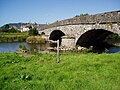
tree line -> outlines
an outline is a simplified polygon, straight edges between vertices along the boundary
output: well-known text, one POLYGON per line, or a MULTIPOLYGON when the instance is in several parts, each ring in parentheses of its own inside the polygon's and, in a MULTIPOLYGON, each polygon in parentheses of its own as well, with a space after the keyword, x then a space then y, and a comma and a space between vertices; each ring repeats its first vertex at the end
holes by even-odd
POLYGON ((7 23, 4 27, 0 28, 0 33, 19 33, 20 31, 19 30, 14 28, 15 27, 9 26, 7 23))

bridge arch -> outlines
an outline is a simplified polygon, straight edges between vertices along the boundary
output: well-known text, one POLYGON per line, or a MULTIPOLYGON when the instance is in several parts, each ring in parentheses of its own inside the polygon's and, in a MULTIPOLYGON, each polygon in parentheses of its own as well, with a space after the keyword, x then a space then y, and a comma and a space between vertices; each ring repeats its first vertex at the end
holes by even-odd
POLYGON ((57 41, 58 39, 60 42, 61 45, 62 38, 61 37, 66 35, 60 30, 55 30, 51 32, 50 35, 49 40, 57 41))
POLYGON ((109 47, 108 43, 106 42, 105 41, 106 37, 109 35, 113 34, 113 32, 103 29, 92 29, 82 34, 78 39, 76 45, 88 48, 91 46, 94 48, 92 49, 104 50, 104 49, 109 47))

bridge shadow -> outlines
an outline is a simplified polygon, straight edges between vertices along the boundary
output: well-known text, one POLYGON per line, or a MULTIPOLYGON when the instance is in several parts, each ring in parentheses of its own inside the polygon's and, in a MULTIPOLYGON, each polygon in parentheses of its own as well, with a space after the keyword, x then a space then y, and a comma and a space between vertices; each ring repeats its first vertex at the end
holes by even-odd
POLYGON ((93 52, 97 52, 101 53, 101 52, 105 51, 105 48, 109 48, 112 46, 105 41, 106 37, 114 33, 103 29, 93 29, 91 30, 90 30, 81 35, 78 40, 76 44, 77 45, 83 47, 90 48, 92 45, 92 48, 93 52))

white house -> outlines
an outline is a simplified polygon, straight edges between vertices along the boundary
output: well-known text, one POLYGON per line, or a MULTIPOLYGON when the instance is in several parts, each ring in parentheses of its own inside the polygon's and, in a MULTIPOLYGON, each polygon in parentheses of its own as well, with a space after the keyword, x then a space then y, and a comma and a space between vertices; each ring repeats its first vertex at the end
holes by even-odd
POLYGON ((21 32, 25 32, 29 31, 29 28, 25 26, 21 26, 21 32))

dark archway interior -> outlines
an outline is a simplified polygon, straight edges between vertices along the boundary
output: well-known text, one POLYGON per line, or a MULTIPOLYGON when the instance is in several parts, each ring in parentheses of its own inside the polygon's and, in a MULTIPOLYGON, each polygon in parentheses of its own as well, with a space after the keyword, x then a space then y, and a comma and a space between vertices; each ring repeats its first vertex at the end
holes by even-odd
POLYGON ((88 48, 91 46, 93 46, 93 50, 99 51, 100 49, 102 51, 106 49, 104 48, 108 48, 111 46, 106 42, 105 41, 106 37, 111 34, 114 34, 112 32, 102 29, 94 29, 90 30, 81 35, 78 40, 76 44, 77 45, 88 48))
POLYGON ((59 40, 60 42, 60 46, 61 44, 62 37, 61 39, 61 37, 66 35, 60 30, 55 30, 51 32, 49 39, 55 41, 59 40))

